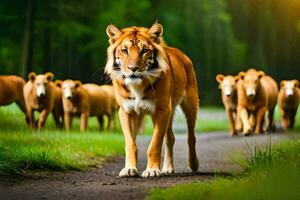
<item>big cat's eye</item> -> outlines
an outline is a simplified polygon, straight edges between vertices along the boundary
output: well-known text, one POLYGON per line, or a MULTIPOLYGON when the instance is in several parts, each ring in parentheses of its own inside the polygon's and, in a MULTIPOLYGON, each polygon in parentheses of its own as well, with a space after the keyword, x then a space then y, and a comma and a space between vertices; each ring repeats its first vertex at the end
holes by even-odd
POLYGON ((125 48, 124 47, 121 51, 125 54, 128 54, 128 50, 125 48))
POLYGON ((141 54, 145 54, 145 53, 149 52, 149 49, 145 49, 147 48, 141 50, 141 54))

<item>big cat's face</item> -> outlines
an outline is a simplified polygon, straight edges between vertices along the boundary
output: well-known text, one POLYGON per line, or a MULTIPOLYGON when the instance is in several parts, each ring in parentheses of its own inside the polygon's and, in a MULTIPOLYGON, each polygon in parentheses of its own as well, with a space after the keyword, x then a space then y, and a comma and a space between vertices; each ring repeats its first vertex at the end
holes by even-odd
POLYGON ((119 71, 122 77, 127 85, 134 84, 141 84, 142 80, 146 78, 150 79, 154 76, 155 78, 156 76, 157 63, 155 59, 155 52, 153 46, 141 37, 134 40, 134 38, 126 39, 116 48, 115 55, 115 62, 114 69, 119 71))

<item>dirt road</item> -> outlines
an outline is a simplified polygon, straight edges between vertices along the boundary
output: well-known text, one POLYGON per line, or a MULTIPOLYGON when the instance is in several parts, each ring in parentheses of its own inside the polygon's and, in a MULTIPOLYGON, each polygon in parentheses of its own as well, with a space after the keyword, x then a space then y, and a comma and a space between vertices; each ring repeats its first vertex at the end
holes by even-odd
MULTIPOLYGON (((277 134, 260 136, 244 137, 242 136, 231 138, 228 133, 222 132, 217 133, 205 133, 197 135, 197 150, 200 163, 200 168, 199 173, 190 174, 187 165, 187 150, 186 135, 176 135, 176 140, 174 149, 175 161, 175 175, 158 178, 145 179, 143 178, 131 178, 129 179, 117 177, 119 171, 123 168, 124 162, 123 157, 113 159, 101 169, 94 169, 83 172, 51 173, 23 178, 0 177, 0 199, 53 199, 57 200, 62 199, 120 199, 124 200, 129 199, 142 199, 146 196, 149 189, 157 187, 167 187, 181 183, 205 181, 214 178, 216 173, 222 176, 227 176, 231 172, 236 172, 242 169, 238 165, 233 162, 233 155, 242 154, 247 154, 247 144, 253 145, 265 145, 271 138, 272 142, 284 139, 291 138, 283 134, 277 134)), ((145 169, 146 163, 146 149, 151 138, 144 136, 138 137, 139 157, 138 169, 140 173, 145 169)))

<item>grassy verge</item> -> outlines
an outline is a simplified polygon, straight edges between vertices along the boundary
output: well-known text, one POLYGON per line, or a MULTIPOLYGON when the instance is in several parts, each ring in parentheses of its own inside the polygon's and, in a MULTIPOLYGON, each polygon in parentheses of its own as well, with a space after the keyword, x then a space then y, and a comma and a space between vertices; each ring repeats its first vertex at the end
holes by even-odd
MULTIPOLYGON (((196 132, 200 133, 203 132, 209 132, 224 131, 229 130, 229 124, 226 115, 223 108, 219 107, 201 107, 199 112, 198 115, 195 128, 196 132)), ((173 125, 176 124, 182 124, 186 129, 186 120, 183 112, 179 109, 177 109, 175 113, 175 115, 173 125)))
POLYGON ((118 125, 113 133, 106 132, 99 134, 97 120, 92 118, 89 122, 89 131, 85 133, 79 133, 79 119, 74 120, 73 130, 69 132, 62 130, 56 130, 54 123, 50 115, 47 121, 46 129, 40 132, 29 130, 25 124, 24 116, 15 104, 10 106, 1 107, 0 112, 0 125, 1 129, 0 134, 0 174, 16 174, 21 173, 27 170, 81 170, 90 167, 96 167, 100 166, 104 159, 108 157, 123 154, 124 145, 123 144, 123 137, 119 130, 118 125))
MULTIPOLYGON (((197 120, 196 125, 196 131, 201 133, 202 132, 208 132, 225 131, 229 131, 230 129, 229 122, 224 110, 224 108, 220 107, 202 107, 204 108, 200 108, 200 115, 197 120)), ((300 132, 300 110, 297 114, 296 119, 296 123, 294 129, 290 132, 300 132)), ((275 110, 274 119, 276 122, 280 122, 280 116, 278 107, 276 107, 275 110)), ((179 122, 185 122, 183 118, 179 120, 181 121, 179 122)))
POLYGON ((158 189, 152 190, 147 200, 180 199, 192 199, 221 200, 227 200, 232 199, 239 200, 262 199, 266 200, 270 199, 274 200, 291 199, 300 199, 300 192, 299 188, 300 182, 300 140, 295 141, 291 141, 263 149, 256 148, 251 150, 251 155, 247 163, 245 172, 233 178, 218 178, 210 182, 196 183, 181 185, 166 189, 158 189))
POLYGON ((91 166, 96 167, 100 165, 104 158, 115 155, 122 154, 123 150, 123 138, 116 135, 101 135, 87 132, 86 134, 71 132, 73 133, 53 132, 44 131, 39 133, 5 133, 0 135, 0 174, 16 174, 21 172, 24 170, 75 170, 73 169, 80 170, 91 166))
POLYGON ((224 131, 228 131, 229 133, 229 124, 227 120, 228 119, 222 119, 214 121, 212 120, 207 120, 203 119, 205 120, 197 120, 196 125, 196 132, 200 133, 203 132, 211 132, 224 131))
MULTIPOLYGON (((100 135, 98 125, 96 118, 90 118, 89 123, 89 131, 85 133, 79 133, 79 118, 75 119, 73 123, 72 131, 66 133, 64 130, 56 130, 51 114, 47 121, 45 130, 38 132, 32 131, 27 128, 25 124, 24 116, 16 105, 11 105, 0 108, 0 174, 14 174, 22 172, 24 170, 32 170, 37 169, 41 170, 48 169, 56 170, 83 169, 90 166, 98 166, 103 159, 109 156, 118 155, 123 153, 123 138, 118 120, 116 121, 113 133, 109 133, 105 132, 100 135)), ((202 108, 203 116, 200 112, 200 117, 197 121, 197 132, 203 132, 228 130, 228 123, 226 117, 213 117, 218 115, 224 111, 219 108, 202 108)), ((144 134, 148 135, 152 134, 153 128, 150 117, 146 117, 145 124, 144 134)), ((184 117, 178 117, 174 123, 185 123, 184 117)), ((300 130, 300 120, 297 120, 296 130, 300 130)), ((300 119, 300 112, 298 112, 297 119, 300 119)), ((276 111, 276 117, 278 120, 278 111, 276 111)))

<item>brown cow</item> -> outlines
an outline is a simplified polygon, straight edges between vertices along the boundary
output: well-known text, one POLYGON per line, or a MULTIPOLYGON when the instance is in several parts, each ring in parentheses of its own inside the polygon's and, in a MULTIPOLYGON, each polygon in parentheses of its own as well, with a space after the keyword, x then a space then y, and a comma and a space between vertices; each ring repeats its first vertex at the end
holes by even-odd
POLYGON ((278 99, 279 110, 280 112, 282 125, 285 131, 288 129, 292 129, 294 126, 296 113, 299 105, 300 97, 299 81, 297 80, 292 80, 288 81, 286 80, 282 80, 280 84, 281 88, 279 92, 278 99))
MULTIPOLYGON (((1 76, 0 77, 0 105, 7 105, 11 103, 16 102, 16 103, 25 114, 26 115, 26 109, 24 97, 23 92, 23 87, 25 83, 25 81, 20 77, 12 75, 3 75, 1 76)), ((26 119, 26 120, 28 124, 28 120, 26 116, 26 119)))
POLYGON ((221 89, 222 102, 223 102, 227 115, 228 119, 229 119, 232 136, 237 135, 238 131, 240 131, 241 127, 240 121, 238 116, 237 115, 237 83, 239 79, 238 75, 235 77, 230 75, 224 76, 223 74, 219 74, 216 76, 216 80, 219 84, 219 89, 221 89))
POLYGON ((57 126, 59 128, 61 128, 63 124, 63 111, 60 103, 58 103, 61 98, 61 94, 52 81, 54 76, 53 74, 49 72, 42 74, 36 75, 33 71, 28 75, 29 81, 25 84, 24 89, 24 93, 25 101, 29 119, 29 126, 33 128, 38 128, 40 131, 44 126, 45 122, 49 113, 52 112, 57 126), (39 118, 37 122, 35 122, 34 117, 34 111, 40 112, 39 118))
POLYGON ((263 123, 265 117, 265 121, 267 130, 271 130, 273 123, 273 117, 277 99, 278 89, 276 82, 271 77, 266 75, 263 71, 258 71, 254 69, 250 69, 246 72, 240 72, 239 75, 241 80, 238 83, 238 110, 241 120, 243 124, 243 134, 247 135, 251 134, 255 125, 255 133, 261 133, 263 130, 263 123), (251 125, 251 119, 255 119, 255 123, 251 125))
POLYGON ((108 129, 112 128, 111 127, 111 123, 114 109, 116 105, 116 101, 113 92, 108 92, 108 88, 113 86, 99 86, 95 84, 82 84, 80 81, 66 80, 62 83, 63 101, 65 124, 67 130, 71 129, 71 123, 73 115, 79 115, 81 119, 80 128, 81 131, 86 131, 88 124, 88 116, 97 116, 101 132, 103 129, 103 116, 107 114, 108 120, 108 129))

